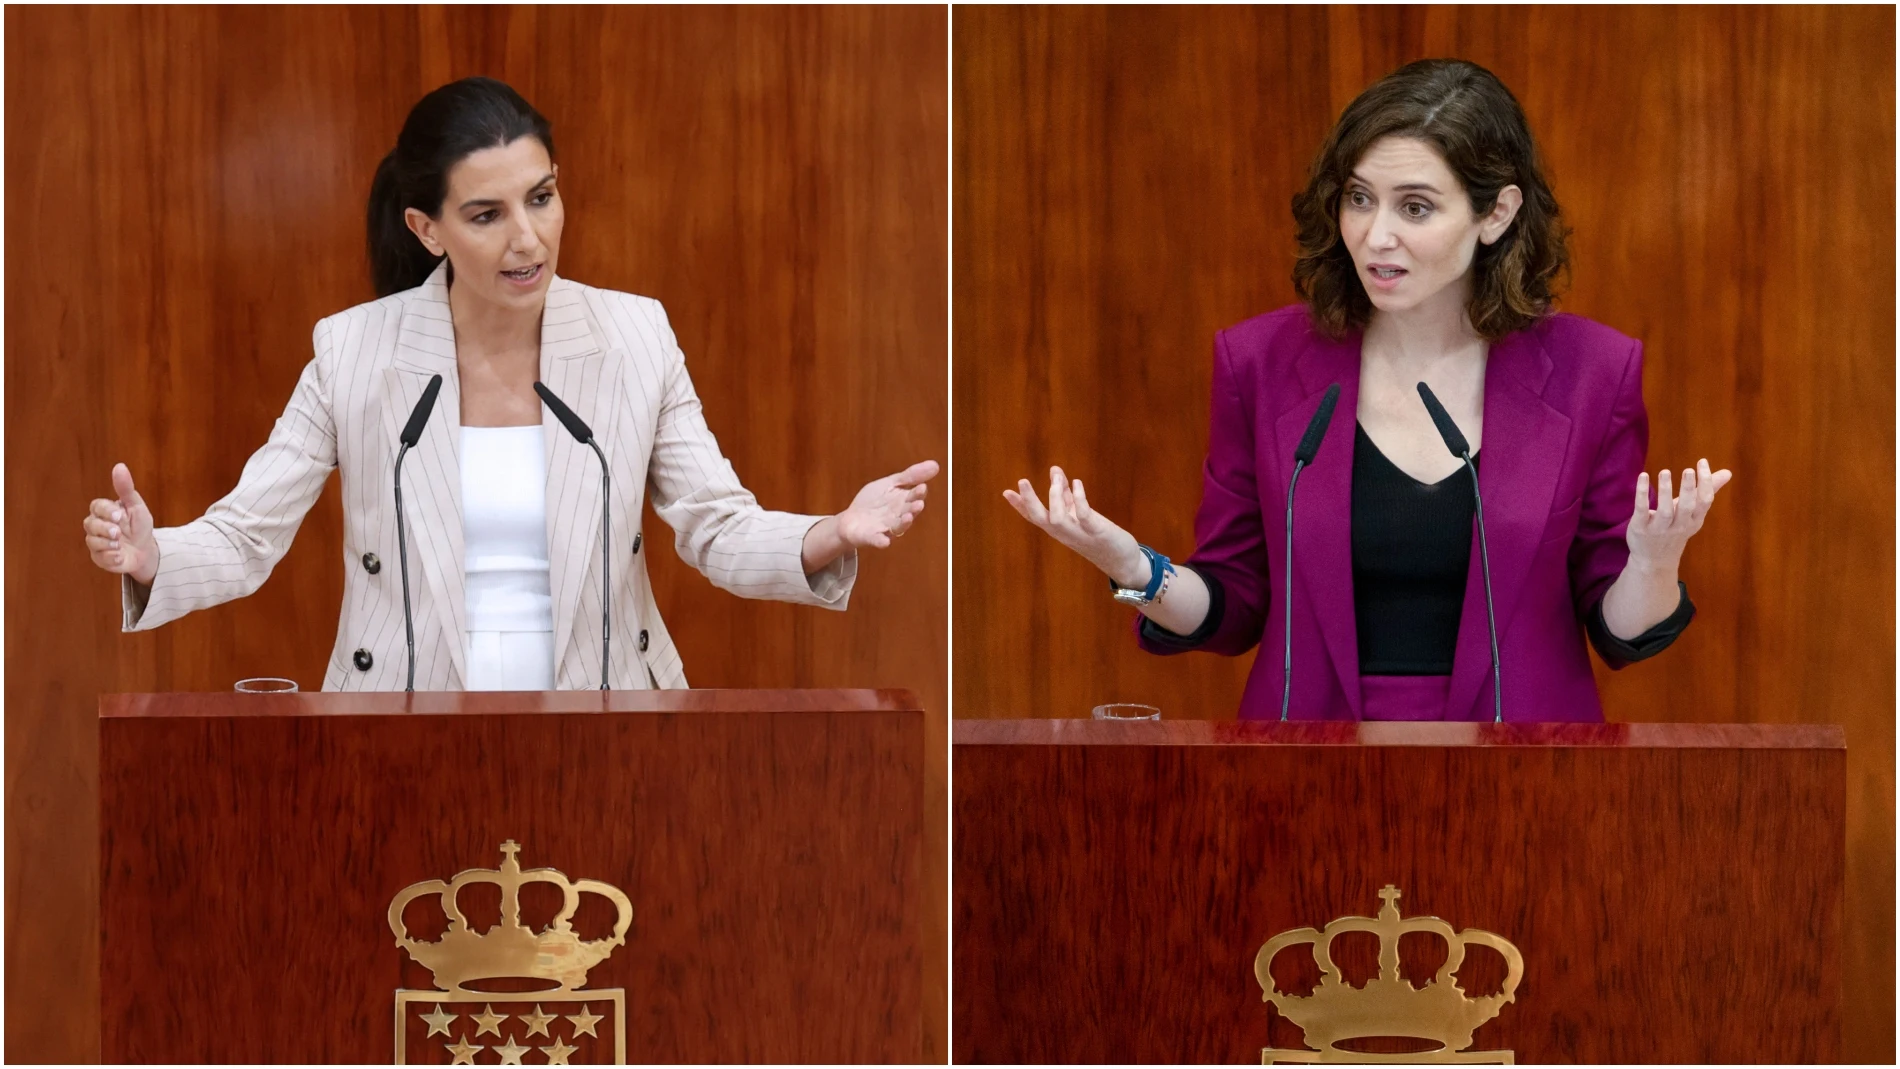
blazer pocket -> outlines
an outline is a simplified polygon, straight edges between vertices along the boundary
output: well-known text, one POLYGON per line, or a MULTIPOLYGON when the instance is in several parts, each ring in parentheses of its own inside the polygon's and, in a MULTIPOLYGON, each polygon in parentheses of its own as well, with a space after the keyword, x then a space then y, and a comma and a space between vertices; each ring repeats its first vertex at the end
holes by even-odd
POLYGON ((1540 541, 1540 545, 1562 540, 1567 541, 1574 538, 1578 527, 1583 499, 1580 494, 1577 499, 1552 513, 1548 520, 1540 541))

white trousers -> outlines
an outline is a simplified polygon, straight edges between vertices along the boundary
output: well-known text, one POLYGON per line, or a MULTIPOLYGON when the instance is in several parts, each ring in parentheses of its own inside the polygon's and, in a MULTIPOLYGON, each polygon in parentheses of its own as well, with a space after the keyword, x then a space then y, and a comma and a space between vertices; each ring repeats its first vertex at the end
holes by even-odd
POLYGON ((555 689, 552 632, 490 631, 467 631, 468 691, 542 691, 555 689))

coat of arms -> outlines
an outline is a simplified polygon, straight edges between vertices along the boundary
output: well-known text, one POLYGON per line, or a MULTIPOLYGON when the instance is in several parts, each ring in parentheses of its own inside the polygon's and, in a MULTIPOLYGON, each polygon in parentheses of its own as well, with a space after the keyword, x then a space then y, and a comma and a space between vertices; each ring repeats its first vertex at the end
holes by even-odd
POLYGON ((632 918, 631 903, 621 890, 597 880, 571 880, 553 868, 521 869, 518 844, 511 840, 500 845, 504 859, 499 869, 467 869, 448 881, 428 880, 406 887, 392 900, 387 917, 398 946, 432 972, 437 990, 398 989, 395 994, 395 1064, 625 1064, 625 989, 584 989, 587 972, 623 943, 632 918), (584 892, 603 896, 615 906, 618 916, 609 937, 584 941, 571 924, 584 892), (480 933, 471 928, 457 898, 464 889, 477 883, 500 886, 500 922, 480 933), (540 882, 559 890, 563 905, 539 932, 521 922, 520 888, 540 882), (412 939, 403 916, 411 901, 437 894, 448 925, 438 941, 412 939), (524 982, 536 985, 534 990, 519 990, 524 982))
POLYGON ((1458 932, 1437 917, 1421 916, 1401 919, 1397 906, 1400 890, 1389 884, 1378 893, 1384 904, 1376 918, 1352 916, 1335 919, 1322 930, 1306 927, 1284 932, 1265 943, 1256 956, 1255 972, 1265 1000, 1303 1030, 1309 1050, 1268 1048, 1262 1052, 1262 1063, 1513 1063, 1512 1051, 1467 1051, 1477 1028, 1494 1017, 1513 999, 1524 969, 1519 949, 1503 937, 1474 928, 1458 932), (1331 954, 1332 941, 1345 932, 1371 932, 1380 940, 1380 975, 1358 988, 1345 981, 1331 954), (1433 979, 1420 988, 1400 977, 1399 937, 1412 932, 1429 933, 1446 941, 1448 957, 1433 979), (1500 993, 1473 999, 1465 995, 1455 977, 1470 945, 1487 946, 1504 956, 1507 973, 1500 993), (1308 944, 1323 978, 1309 996, 1280 991, 1270 971, 1272 960, 1284 948, 1308 944), (1415 1038, 1438 1044, 1434 1050, 1388 1055, 1349 1050, 1338 1044, 1371 1037, 1415 1038))

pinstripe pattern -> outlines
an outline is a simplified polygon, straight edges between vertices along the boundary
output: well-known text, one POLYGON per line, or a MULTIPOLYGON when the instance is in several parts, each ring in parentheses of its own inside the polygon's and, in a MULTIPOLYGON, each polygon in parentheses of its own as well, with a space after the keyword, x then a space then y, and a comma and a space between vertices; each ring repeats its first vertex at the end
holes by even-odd
MULTIPOLYGON (((237 486, 190 525, 156 530, 161 565, 147 598, 124 582, 124 630, 146 630, 257 590, 281 558, 333 468, 342 472, 345 589, 338 635, 323 685, 325 690, 400 690, 406 679, 406 658, 391 479, 399 432, 431 375, 444 376, 436 411, 403 468, 419 689, 461 690, 467 677, 456 360, 445 268, 439 267, 422 286, 321 319, 313 333, 314 353, 266 444, 247 461, 237 486), (359 647, 374 655, 370 671, 358 670, 351 659, 359 647), (359 561, 371 551, 386 563, 374 576, 359 561)), ((738 595, 844 609, 857 572, 854 552, 807 580, 801 558, 803 536, 819 517, 763 510, 739 481, 704 420, 681 350, 657 300, 589 287, 557 277, 551 281, 542 321, 541 377, 593 430, 612 468, 613 687, 687 687, 682 662, 657 610, 641 552, 631 552, 646 494, 676 534, 676 551, 717 586, 738 595)), ((548 472, 548 538, 558 686, 567 689, 598 687, 601 638, 599 461, 544 409, 548 472)))

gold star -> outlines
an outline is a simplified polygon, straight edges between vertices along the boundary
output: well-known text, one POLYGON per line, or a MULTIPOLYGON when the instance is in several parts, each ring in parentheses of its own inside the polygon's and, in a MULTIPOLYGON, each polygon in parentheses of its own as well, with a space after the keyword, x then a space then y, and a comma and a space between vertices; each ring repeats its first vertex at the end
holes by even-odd
POLYGON ((538 1048, 545 1053, 548 1065, 569 1065, 568 1057, 580 1048, 566 1045, 557 1037, 553 1045, 538 1048))
POLYGON ((487 1048, 481 1045, 470 1045, 464 1038, 453 1045, 447 1045, 446 1049, 454 1056, 452 1064, 475 1064, 473 1060, 474 1055, 487 1048))
POLYGON ((583 1003, 581 1013, 577 1015, 566 1015, 565 1019, 573 1024, 573 1035, 578 1036, 584 1034, 599 1038, 595 1030, 596 1022, 603 1020, 602 1016, 592 1014, 589 1007, 583 1003))
POLYGON ((500 1058, 500 1064, 523 1064, 522 1057, 531 1048, 516 1045, 510 1036, 505 1044, 494 1048, 500 1058))
POLYGON ((478 1025, 476 1036, 492 1032, 498 1038, 502 1038, 499 1029, 499 1025, 508 1019, 508 1015, 495 1015, 492 1010, 492 1005, 485 1004, 483 1014, 471 1015, 471 1017, 478 1025))
POLYGON ((532 1014, 519 1016, 528 1026, 524 1037, 538 1034, 552 1038, 548 1030, 548 1026, 557 1016, 543 1013, 541 1006, 537 1004, 532 1014))
POLYGON ((419 1015, 420 1019, 428 1023, 430 1027, 426 1037, 440 1034, 448 1036, 450 1023, 457 1019, 457 1015, 447 1014, 443 1011, 442 1006, 438 1003, 435 1007, 434 1013, 419 1015))

